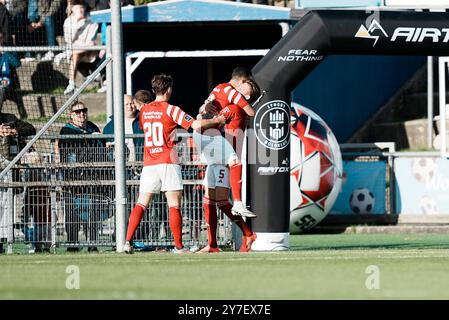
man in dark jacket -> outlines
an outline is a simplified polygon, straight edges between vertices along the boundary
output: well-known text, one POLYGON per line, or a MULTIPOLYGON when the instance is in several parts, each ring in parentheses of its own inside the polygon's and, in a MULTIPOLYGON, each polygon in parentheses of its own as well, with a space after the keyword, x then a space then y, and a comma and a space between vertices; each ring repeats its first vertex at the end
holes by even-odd
MULTIPOLYGON (((25 137, 33 135, 37 132, 32 125, 21 120, 12 114, 2 112, 2 104, 0 104, 0 171, 19 151, 25 144, 25 137)), ((11 208, 9 200, 8 189, 0 187, 0 227, 0 253, 4 252, 2 246, 3 239, 8 238, 11 234, 8 229, 12 225, 8 224, 12 221, 12 211, 4 208, 11 208)), ((12 171, 14 176, 18 172, 12 171)))
POLYGON ((15 115, 1 112, 2 106, 0 103, 0 160, 11 160, 25 145, 25 137, 35 135, 36 133, 34 126, 17 118, 15 115))

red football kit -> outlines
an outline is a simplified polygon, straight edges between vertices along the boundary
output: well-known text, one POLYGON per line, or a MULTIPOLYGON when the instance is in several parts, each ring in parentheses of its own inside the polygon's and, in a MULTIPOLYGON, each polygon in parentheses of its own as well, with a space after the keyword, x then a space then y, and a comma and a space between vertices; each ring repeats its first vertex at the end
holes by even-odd
POLYGON ((143 106, 140 111, 140 125, 144 133, 144 166, 160 164, 178 164, 179 162, 176 150, 174 148, 174 131, 178 125, 185 129, 189 129, 194 120, 190 115, 186 114, 183 110, 176 106, 170 105, 168 102, 154 101, 143 106))
POLYGON ((244 136, 244 132, 246 128, 246 120, 248 116, 242 108, 235 104, 231 104, 222 109, 219 114, 224 116, 226 118, 225 133, 226 133, 225 137, 231 144, 239 157, 241 159, 241 154, 244 136))
POLYGON ((212 104, 220 111, 228 105, 234 104, 242 108, 249 104, 245 98, 229 83, 224 83, 216 86, 212 91, 209 96, 210 100, 212 100, 212 104))

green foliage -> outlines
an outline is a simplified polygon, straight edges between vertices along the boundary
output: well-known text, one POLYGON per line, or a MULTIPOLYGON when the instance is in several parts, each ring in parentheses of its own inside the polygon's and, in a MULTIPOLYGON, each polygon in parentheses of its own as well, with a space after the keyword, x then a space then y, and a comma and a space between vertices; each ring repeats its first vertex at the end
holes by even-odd
POLYGON ((142 5, 150 3, 160 1, 158 0, 136 0, 134 1, 135 5, 142 5))

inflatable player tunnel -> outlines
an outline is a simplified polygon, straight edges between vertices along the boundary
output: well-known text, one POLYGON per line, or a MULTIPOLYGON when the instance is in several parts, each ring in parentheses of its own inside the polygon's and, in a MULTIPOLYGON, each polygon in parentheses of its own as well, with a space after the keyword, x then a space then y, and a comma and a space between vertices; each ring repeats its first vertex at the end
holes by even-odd
POLYGON ((259 235, 251 248, 256 251, 287 250, 289 246, 290 182, 289 167, 290 109, 291 91, 329 54, 372 55, 449 55, 449 12, 379 11, 370 12, 364 11, 334 10, 336 11, 314 11, 307 14, 268 52, 253 69, 255 79, 266 93, 257 105, 256 116, 252 119, 248 136, 247 179, 247 203, 259 216, 251 221, 253 230, 259 235))

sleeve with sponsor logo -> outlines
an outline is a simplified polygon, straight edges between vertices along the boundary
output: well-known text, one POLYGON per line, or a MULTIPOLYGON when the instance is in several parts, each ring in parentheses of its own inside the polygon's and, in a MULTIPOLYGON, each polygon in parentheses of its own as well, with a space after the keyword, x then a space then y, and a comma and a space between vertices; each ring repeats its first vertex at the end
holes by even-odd
POLYGON ((187 130, 188 129, 189 129, 194 120, 195 119, 186 113, 180 108, 176 106, 170 105, 168 105, 167 111, 167 115, 176 123, 180 126, 187 130))

